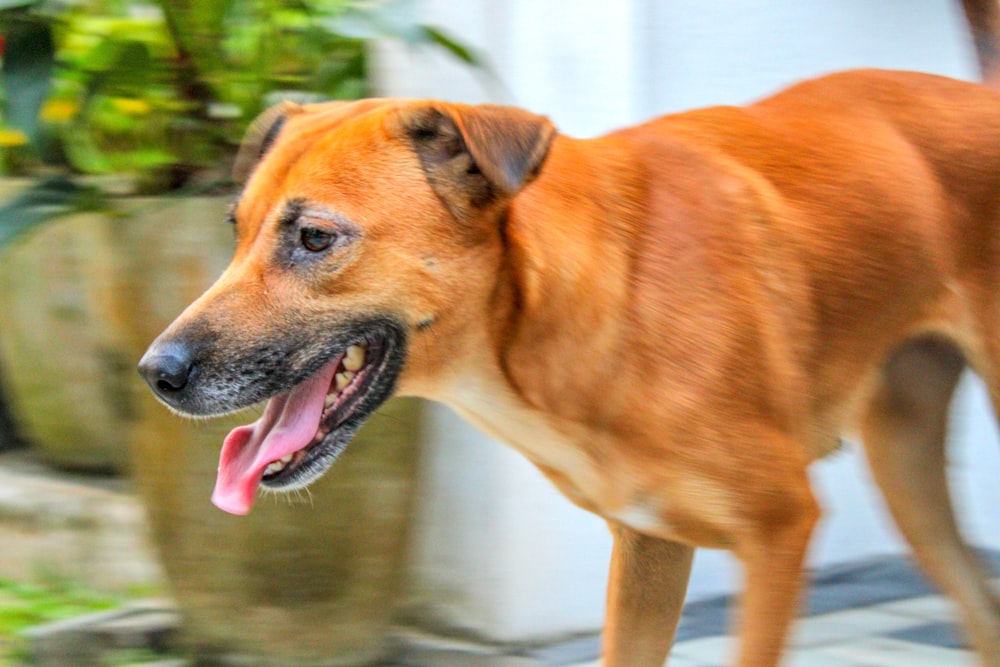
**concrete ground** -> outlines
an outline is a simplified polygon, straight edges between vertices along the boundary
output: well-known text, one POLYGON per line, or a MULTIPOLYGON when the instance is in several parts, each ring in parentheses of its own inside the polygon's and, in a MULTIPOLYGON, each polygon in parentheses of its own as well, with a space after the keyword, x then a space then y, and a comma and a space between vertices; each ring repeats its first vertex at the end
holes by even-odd
MULTIPOLYGON (((885 558, 817 573, 812 594, 809 614, 797 624, 785 667, 975 667, 978 663, 957 630, 955 611, 949 600, 932 592, 910 565, 901 558, 885 558)), ((720 599, 689 605, 669 662, 670 667, 720 667, 731 664, 735 642, 724 634, 727 601, 720 599)), ((996 572, 1000 572, 1000 554, 986 554, 996 572)), ((572 667, 599 667, 600 661, 573 662, 572 667)), ((994 583, 1000 592, 999 577, 994 583)))
MULTIPOLYGON (((813 616, 799 623, 786 663, 786 667, 976 667, 976 659, 954 632, 954 613, 948 600, 936 595, 925 595, 899 601, 855 608, 813 616)), ((677 642, 671 656, 669 667, 723 667, 733 654, 734 642, 726 635, 713 635, 677 642)), ((599 667, 600 661, 577 662, 572 667, 599 667)))
MULTIPOLYGON (((0 577, 18 580, 53 577, 66 578, 101 588, 113 581, 119 587, 159 587, 163 576, 149 549, 141 508, 123 483, 92 480, 51 472, 23 454, 0 454, 0 577)), ((954 628, 955 614, 950 602, 932 591, 904 558, 886 557, 814 573, 808 613, 797 625, 786 667, 975 667, 976 660, 954 628)), ((598 667, 599 638, 595 636, 541 649, 523 650, 478 646, 401 632, 396 645, 394 666, 408 667, 598 667)), ((734 644, 726 635, 730 600, 721 597, 687 605, 669 667, 721 667, 730 663, 734 644)), ((164 608, 160 605, 147 611, 158 629, 163 624, 164 608)), ((995 572, 1000 573, 1000 553, 988 553, 995 572)), ((173 667, 184 661, 167 661, 173 667)))

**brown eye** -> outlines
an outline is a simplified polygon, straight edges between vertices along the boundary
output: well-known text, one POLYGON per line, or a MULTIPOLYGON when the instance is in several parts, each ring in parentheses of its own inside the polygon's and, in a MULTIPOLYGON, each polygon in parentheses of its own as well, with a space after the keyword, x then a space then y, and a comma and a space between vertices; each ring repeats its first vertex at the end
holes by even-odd
POLYGON ((320 252, 329 248, 332 244, 335 238, 334 234, 315 228, 306 227, 301 230, 300 235, 302 246, 307 250, 311 252, 320 252))

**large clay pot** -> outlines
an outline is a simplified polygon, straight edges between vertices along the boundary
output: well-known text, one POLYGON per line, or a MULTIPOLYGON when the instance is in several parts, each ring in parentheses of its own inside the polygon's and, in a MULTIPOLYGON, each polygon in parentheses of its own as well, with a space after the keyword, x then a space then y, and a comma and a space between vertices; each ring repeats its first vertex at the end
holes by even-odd
MULTIPOLYGON (((415 472, 418 406, 414 401, 393 401, 375 416, 325 479, 297 497, 262 498, 248 517, 232 517, 209 505, 221 441, 229 427, 254 416, 205 422, 179 418, 157 403, 136 378, 131 402, 135 411, 132 467, 172 591, 185 618, 184 635, 204 664, 234 664, 272 667, 366 665, 381 658, 398 589, 415 472)), ((153 338, 216 277, 232 250, 232 228, 223 223, 225 199, 191 199, 160 206, 116 230, 120 277, 114 309, 125 330, 130 358, 135 361, 153 338)))
POLYGON ((207 425, 180 420, 158 405, 144 409, 137 433, 134 469, 171 591, 184 617, 184 640, 203 664, 266 667, 341 667, 382 664, 400 585, 401 559, 409 511, 416 410, 413 402, 397 401, 383 408, 331 472, 308 492, 295 497, 262 498, 248 517, 233 517, 209 505, 220 442, 231 422, 207 425))
MULTIPOLYGON (((70 469, 121 471, 127 462, 126 438, 132 411, 125 389, 134 364, 124 353, 120 332, 110 311, 115 270, 112 238, 116 222, 105 216, 90 214, 67 217, 45 224, 0 251, 0 378, 4 383, 4 394, 21 436, 36 447, 50 463, 70 469)), ((0 182, 0 200, 13 195, 27 183, 0 182)))

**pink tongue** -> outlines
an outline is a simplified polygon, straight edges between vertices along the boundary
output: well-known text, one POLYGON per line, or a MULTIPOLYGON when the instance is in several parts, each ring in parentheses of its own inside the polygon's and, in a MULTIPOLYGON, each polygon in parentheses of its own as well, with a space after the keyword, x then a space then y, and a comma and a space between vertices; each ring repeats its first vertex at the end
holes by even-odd
POLYGON ((236 428, 227 436, 222 447, 216 484, 211 500, 218 508, 233 514, 244 515, 250 512, 264 469, 271 463, 289 454, 293 454, 311 444, 317 432, 325 402, 338 362, 335 360, 285 394, 270 399, 261 418, 252 424, 236 428))

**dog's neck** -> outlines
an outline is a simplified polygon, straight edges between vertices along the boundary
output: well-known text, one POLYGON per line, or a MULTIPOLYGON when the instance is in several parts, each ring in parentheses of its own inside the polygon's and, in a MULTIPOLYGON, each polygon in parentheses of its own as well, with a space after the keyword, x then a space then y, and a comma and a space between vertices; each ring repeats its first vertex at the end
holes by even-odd
POLYGON ((601 459, 602 416, 615 400, 603 390, 602 382, 611 385, 622 350, 618 349, 628 317, 614 310, 627 302, 632 230, 641 212, 628 209, 628 202, 642 201, 626 192, 642 179, 622 177, 637 169, 618 157, 618 148, 612 141, 605 154, 595 159, 593 147, 581 152, 580 141, 560 137, 554 144, 543 174, 512 201, 504 226, 505 253, 498 277, 499 286, 478 333, 465 332, 476 340, 466 340, 464 362, 432 398, 447 403, 488 432, 511 443, 552 476, 569 495, 585 506, 598 499, 577 497, 573 489, 588 488, 592 492, 606 485, 598 482, 601 459), (569 346, 579 351, 578 364, 569 368, 560 362, 569 346), (562 169, 558 162, 575 164, 575 170, 562 169), (565 173, 575 174, 571 180, 560 176, 565 173))
MULTIPOLYGON (((606 139, 583 141, 560 137, 553 145, 543 173, 512 202, 506 227, 507 273, 515 294, 509 316, 501 321, 502 330, 495 333, 501 366, 514 390, 530 405, 558 414, 568 405, 582 407, 590 401, 566 400, 567 392, 596 397, 595 384, 616 365, 625 316, 617 310, 627 303, 633 233, 642 213, 629 208, 641 179, 634 164, 628 162, 617 144, 606 139), (568 346, 580 352, 578 368, 550 367, 564 356, 553 351, 568 346), (571 163, 576 168, 567 170, 561 163, 571 163), (595 156, 595 144, 605 149, 595 156)), ((562 415, 575 420, 587 415, 562 415)))

